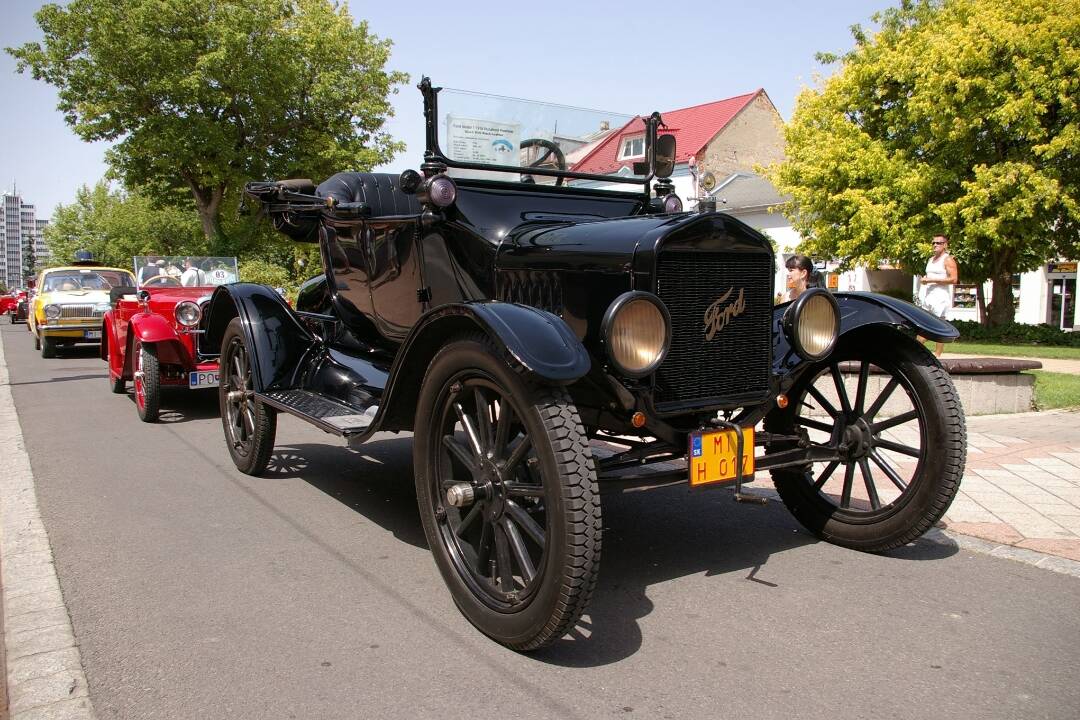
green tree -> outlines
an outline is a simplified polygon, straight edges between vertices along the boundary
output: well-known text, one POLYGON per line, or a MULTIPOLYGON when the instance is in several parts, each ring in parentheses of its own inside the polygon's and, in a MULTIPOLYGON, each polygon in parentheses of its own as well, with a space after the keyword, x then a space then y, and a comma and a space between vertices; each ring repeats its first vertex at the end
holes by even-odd
POLYGON ((188 209, 170 205, 159 205, 144 195, 111 190, 103 181, 91 188, 84 186, 77 193, 75 202, 69 205, 59 205, 55 210, 52 221, 45 229, 45 241, 56 264, 71 262, 76 251, 85 249, 92 252, 97 260, 111 266, 130 267, 134 256, 153 254, 168 255, 207 254, 207 241, 201 231, 197 216, 188 209))
POLYGON ((48 3, 35 14, 45 41, 6 49, 18 60, 18 68, 58 88, 60 108, 69 124, 84 141, 117 141, 106 154, 112 171, 127 186, 164 201, 179 187, 191 193, 205 235, 217 251, 224 250, 221 210, 245 180, 300 176, 320 178, 343 168, 364 169, 387 161, 402 147, 381 130, 392 110, 387 98, 407 76, 384 70, 392 44, 369 33, 365 22, 354 24, 347 10, 330 0, 72 0, 64 6, 48 3))
POLYGON ((35 276, 37 263, 36 259, 35 244, 35 235, 33 231, 25 236, 22 251, 22 280, 24 287, 35 276))
POLYGON ((776 187, 793 198, 785 211, 813 254, 870 264, 889 259, 921 274, 933 233, 947 233, 963 277, 994 280, 989 316, 993 325, 1013 320, 1012 276, 1056 256, 1075 256, 1080 250, 1080 133, 1077 108, 1080 94, 1080 3, 1075 0, 908 0, 873 17, 880 27, 876 35, 854 27, 855 48, 841 57, 822 55, 819 60, 841 63, 838 71, 815 89, 803 90, 786 131, 787 157, 768 172, 776 187))

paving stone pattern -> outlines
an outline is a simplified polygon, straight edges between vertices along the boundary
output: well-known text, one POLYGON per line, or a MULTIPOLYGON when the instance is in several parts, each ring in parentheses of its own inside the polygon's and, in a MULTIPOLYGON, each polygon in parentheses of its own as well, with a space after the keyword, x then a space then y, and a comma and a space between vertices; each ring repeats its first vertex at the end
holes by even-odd
POLYGON ((975 417, 968 420, 969 448, 967 466, 959 494, 945 517, 945 527, 951 531, 980 538, 995 543, 1029 549, 1080 561, 1080 412, 1060 410, 1047 412, 975 417))

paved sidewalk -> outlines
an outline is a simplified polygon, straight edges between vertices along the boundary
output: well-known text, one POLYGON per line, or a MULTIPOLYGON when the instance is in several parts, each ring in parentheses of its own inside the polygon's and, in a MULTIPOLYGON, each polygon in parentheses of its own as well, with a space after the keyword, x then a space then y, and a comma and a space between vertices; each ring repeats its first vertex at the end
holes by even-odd
POLYGON ((960 492, 945 518, 945 527, 952 532, 977 537, 993 543, 1018 547, 1080 561, 1080 410, 1056 410, 1042 412, 968 417, 969 454, 960 492))

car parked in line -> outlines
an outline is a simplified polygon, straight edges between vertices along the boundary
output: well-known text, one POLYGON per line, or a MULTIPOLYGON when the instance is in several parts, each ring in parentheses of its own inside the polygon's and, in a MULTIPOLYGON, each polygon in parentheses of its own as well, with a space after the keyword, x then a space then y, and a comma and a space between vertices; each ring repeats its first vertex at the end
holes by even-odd
POLYGON ((10 322, 13 324, 20 322, 26 323, 29 315, 30 298, 33 291, 29 289, 22 289, 15 295, 16 303, 14 310, 10 313, 10 322))
POLYGON ((17 293, 12 293, 8 294, 0 295, 0 314, 7 314, 12 318, 10 322, 15 323, 13 318, 18 304, 17 293))
POLYGON ((203 351, 221 354, 220 403, 225 445, 239 470, 259 475, 271 460, 279 412, 291 413, 355 446, 382 431, 412 431, 414 479, 422 523, 438 569, 462 615, 489 637, 518 651, 534 650, 572 630, 592 596, 599 567, 602 523, 599 484, 665 485, 680 479, 693 488, 730 485, 737 500, 759 502, 741 486, 755 471, 770 470, 782 500, 803 525, 824 540, 866 551, 885 551, 916 539, 943 515, 959 487, 965 455, 963 410, 948 374, 913 336, 952 341, 955 328, 909 303, 881 295, 812 289, 774 308, 774 252, 767 236, 704 203, 685 213, 670 180, 678 153, 657 112, 615 127, 602 113, 580 118, 578 109, 437 88, 422 80, 427 146, 419 173, 338 173, 317 186, 306 180, 248 183, 246 190, 283 234, 320 245, 324 274, 303 285, 293 310, 271 288, 242 282, 218 288, 205 311, 203 351), (612 174, 576 172, 569 158, 607 152, 612 174), (622 451, 595 455, 593 440, 622 451))
POLYGON ((237 263, 234 257, 175 257, 141 256, 134 258, 136 278, 135 286, 115 289, 101 324, 101 357, 108 362, 108 379, 111 392, 124 393, 129 379, 133 384, 137 413, 143 422, 156 422, 160 414, 164 389, 193 389, 216 388, 218 384, 217 354, 200 354, 197 339, 204 306, 217 286, 237 281, 237 263))
POLYGON ((34 294, 29 304, 27 326, 35 345, 43 358, 56 357, 57 348, 82 343, 101 343, 101 320, 109 308, 110 292, 115 288, 134 285, 134 278, 130 271, 118 268, 100 266, 86 253, 81 253, 82 257, 70 265, 44 269, 37 276, 34 294))

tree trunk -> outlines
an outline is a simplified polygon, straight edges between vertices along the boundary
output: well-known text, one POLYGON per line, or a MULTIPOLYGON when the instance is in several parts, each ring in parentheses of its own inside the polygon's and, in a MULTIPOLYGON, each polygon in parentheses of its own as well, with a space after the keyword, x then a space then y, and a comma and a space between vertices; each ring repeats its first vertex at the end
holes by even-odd
POLYGON ((221 204, 224 196, 225 186, 221 185, 210 187, 200 185, 189 173, 182 171, 182 175, 188 183, 194 199, 204 235, 208 242, 211 253, 219 252, 227 243, 221 228, 220 217, 221 204))
POLYGON ((992 278, 992 295, 990 304, 988 308, 988 325, 993 326, 998 326, 1014 322, 1015 311, 1012 290, 1012 272, 997 272, 992 278))

